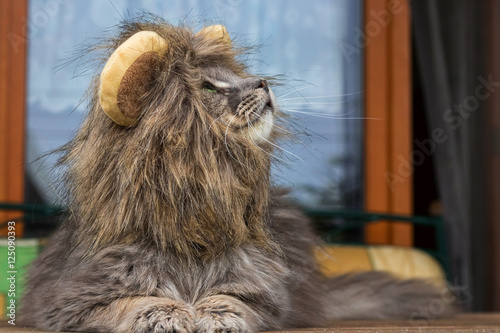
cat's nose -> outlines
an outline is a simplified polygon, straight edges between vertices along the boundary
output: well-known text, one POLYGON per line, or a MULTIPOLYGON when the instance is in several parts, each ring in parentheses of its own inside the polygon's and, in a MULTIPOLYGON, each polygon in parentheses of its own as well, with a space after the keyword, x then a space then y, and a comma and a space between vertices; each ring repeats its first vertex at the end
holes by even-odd
POLYGON ((263 91, 269 92, 269 89, 267 81, 263 79, 259 79, 257 83, 256 89, 260 88, 265 90, 263 91))

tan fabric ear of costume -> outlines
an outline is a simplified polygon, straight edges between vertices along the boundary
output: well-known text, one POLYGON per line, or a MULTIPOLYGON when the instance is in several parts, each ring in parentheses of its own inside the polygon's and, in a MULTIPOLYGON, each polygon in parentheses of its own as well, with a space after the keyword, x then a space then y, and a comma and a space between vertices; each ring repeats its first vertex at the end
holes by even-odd
POLYGON ((160 57, 154 52, 147 52, 138 57, 125 73, 122 78, 117 95, 117 103, 119 108, 123 115, 131 119, 138 119, 141 113, 141 102, 151 88, 151 83, 154 82, 154 73, 160 61, 160 57))
POLYGON ((216 39, 220 39, 223 43, 227 44, 231 44, 231 40, 229 35, 226 29, 223 25, 212 25, 206 27, 199 31, 196 35, 197 36, 203 35, 209 38, 216 39))
POLYGON ((114 51, 105 66, 101 74, 100 81, 100 103, 104 111, 113 121, 122 126, 134 126, 140 113, 137 103, 146 92, 144 85, 144 80, 149 80, 152 74, 153 67, 157 59, 166 53, 168 46, 167 42, 155 32, 147 31, 142 31, 135 34, 128 39, 114 51))

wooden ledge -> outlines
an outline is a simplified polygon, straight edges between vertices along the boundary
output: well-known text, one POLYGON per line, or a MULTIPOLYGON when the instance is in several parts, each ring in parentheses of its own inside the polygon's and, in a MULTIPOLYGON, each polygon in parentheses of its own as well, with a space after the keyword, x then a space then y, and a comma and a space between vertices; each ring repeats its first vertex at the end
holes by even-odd
MULTIPOLYGON (((473 332, 481 333, 500 332, 500 313, 472 313, 470 314, 463 314, 451 319, 438 320, 425 322, 423 321, 414 322, 408 321, 341 321, 333 323, 327 328, 309 328, 289 330, 283 332, 300 333, 298 332, 317 333, 329 333, 352 332, 371 333, 379 332, 383 333, 394 332, 431 332, 435 333, 456 332, 464 333, 473 332)), ((0 332, 25 333, 38 333, 43 332, 29 328, 9 325, 5 320, 0 322, 0 332)))

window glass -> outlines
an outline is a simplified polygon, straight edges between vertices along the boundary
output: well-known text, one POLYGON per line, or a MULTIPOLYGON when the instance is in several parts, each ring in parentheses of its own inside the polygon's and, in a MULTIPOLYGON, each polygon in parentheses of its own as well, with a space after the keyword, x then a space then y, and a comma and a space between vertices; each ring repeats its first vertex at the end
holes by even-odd
POLYGON ((165 18, 174 24, 186 22, 200 28, 205 24, 223 23, 235 41, 262 46, 249 59, 253 72, 265 75, 282 74, 282 84, 274 90, 285 112, 291 115, 292 131, 298 134, 292 144, 280 143, 280 152, 276 154, 278 162, 272 173, 276 184, 293 188, 292 195, 306 205, 356 208, 361 206, 362 134, 362 51, 353 47, 361 18, 360 0, 338 0, 292 1, 288 0, 260 1, 226 0, 209 1, 119 0, 57 0, 51 1, 31 0, 29 11, 29 24, 30 28, 28 88, 28 134, 27 159, 31 162, 27 172, 34 187, 49 202, 60 202, 50 180, 54 170, 55 156, 49 156, 43 159, 36 159, 41 155, 60 146, 71 139, 82 120, 86 102, 80 103, 95 69, 88 70, 85 57, 74 59, 88 42, 92 43, 94 38, 112 34, 112 27, 124 18, 134 16, 142 11, 152 12, 165 18))

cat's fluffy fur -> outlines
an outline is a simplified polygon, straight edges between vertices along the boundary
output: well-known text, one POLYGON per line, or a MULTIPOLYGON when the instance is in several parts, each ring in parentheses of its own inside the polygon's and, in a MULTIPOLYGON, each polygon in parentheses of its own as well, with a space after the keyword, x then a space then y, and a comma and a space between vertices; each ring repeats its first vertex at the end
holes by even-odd
MULTIPOLYGON (((400 281, 382 273, 371 272, 328 279, 320 274, 312 253, 317 240, 307 219, 297 210, 287 205, 270 185, 270 155, 272 144, 279 135, 276 128, 259 142, 242 134, 239 127, 223 121, 225 112, 235 112, 229 95, 227 103, 222 95, 211 95, 201 88, 206 74, 218 68, 226 71, 227 80, 235 84, 242 99, 251 104, 264 85, 247 73, 244 65, 236 60, 239 51, 233 46, 198 36, 188 29, 174 27, 156 18, 125 23, 118 38, 110 42, 111 51, 137 31, 146 30, 155 31, 171 45, 163 63, 156 68, 156 80, 145 100, 137 127, 127 129, 114 123, 101 111, 95 87, 88 117, 74 140, 64 147, 61 163, 67 168, 65 182, 71 215, 32 266, 22 309, 22 320, 25 324, 49 330, 65 330, 115 332, 249 332, 266 329, 327 325, 330 320, 346 318, 408 318, 441 297, 439 289, 420 281, 400 281)), ((452 309, 450 305, 440 314, 449 314, 452 309)), ((246 110, 247 117, 257 110, 246 110)), ((273 105, 275 118, 279 112, 273 105)))

